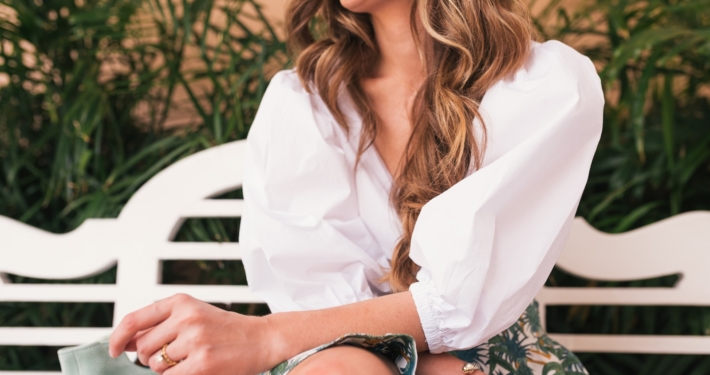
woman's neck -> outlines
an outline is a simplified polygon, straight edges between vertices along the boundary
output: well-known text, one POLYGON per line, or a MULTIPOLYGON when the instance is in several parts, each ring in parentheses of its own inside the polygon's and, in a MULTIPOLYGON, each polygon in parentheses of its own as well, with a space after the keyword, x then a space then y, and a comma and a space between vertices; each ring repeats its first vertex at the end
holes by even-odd
POLYGON ((393 77, 414 84, 420 82, 424 75, 424 65, 419 53, 412 31, 410 20, 411 1, 405 0, 400 1, 394 0, 386 5, 370 13, 380 54, 379 60, 373 70, 374 77, 393 77))

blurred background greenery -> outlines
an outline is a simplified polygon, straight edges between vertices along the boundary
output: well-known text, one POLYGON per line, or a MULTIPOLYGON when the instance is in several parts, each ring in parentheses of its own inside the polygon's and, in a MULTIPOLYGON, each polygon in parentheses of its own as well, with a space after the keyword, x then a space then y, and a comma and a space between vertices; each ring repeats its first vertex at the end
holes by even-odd
MULTIPOLYGON (((71 232, 87 218, 116 217, 127 200, 146 181, 170 163, 206 148, 245 137, 270 76, 290 64, 280 34, 252 0, 0 0, 0 214, 55 233, 71 232)), ((627 231, 685 211, 710 209, 710 0, 587 0, 573 6, 556 0, 545 4, 531 3, 542 38, 566 41, 596 62, 607 97, 604 132, 578 213, 599 229, 609 232, 627 231)), ((548 328, 552 332, 710 335, 710 308, 676 307, 561 306, 548 308, 548 328)), ((111 326, 112 304, 1 303, 0 326, 111 326)), ((584 353, 579 355, 592 374, 710 374, 710 357, 688 356, 584 353)), ((166 262, 163 273, 164 283, 246 284, 240 262, 197 262, 166 262)), ((0 347, 0 370, 57 370, 56 347, 0 347)), ((239 220, 187 219, 176 241, 237 241, 239 220)), ((555 269, 547 283, 562 286, 672 286, 679 275, 622 283, 605 283, 580 279, 555 269)), ((88 279, 61 282, 115 283, 115 269, 88 279)), ((264 306, 223 306, 243 313, 268 314, 264 306)), ((34 283, 46 281, 7 275, 15 283, 34 283)), ((226 195, 240 198, 239 190, 226 195)))

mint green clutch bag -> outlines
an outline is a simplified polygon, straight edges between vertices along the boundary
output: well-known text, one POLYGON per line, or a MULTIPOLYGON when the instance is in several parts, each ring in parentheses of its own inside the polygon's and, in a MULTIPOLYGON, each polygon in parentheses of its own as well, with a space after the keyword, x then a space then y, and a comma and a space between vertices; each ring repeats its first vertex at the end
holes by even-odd
POLYGON ((155 375, 155 373, 149 369, 138 366, 131 362, 125 353, 116 358, 112 358, 108 353, 108 337, 96 342, 74 347, 63 348, 58 351, 58 355, 63 375, 155 375))

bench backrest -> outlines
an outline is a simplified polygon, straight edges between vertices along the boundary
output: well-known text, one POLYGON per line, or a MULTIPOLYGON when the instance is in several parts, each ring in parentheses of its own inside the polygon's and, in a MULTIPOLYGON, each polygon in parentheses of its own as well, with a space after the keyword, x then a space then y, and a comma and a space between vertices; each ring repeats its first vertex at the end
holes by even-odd
MULTIPOLYGON (((189 218, 236 218, 242 214, 242 201, 211 198, 241 187, 243 142, 234 142, 203 151, 179 161, 159 173, 136 192, 116 219, 87 219, 76 231, 61 235, 52 234, 0 216, 0 272, 45 279, 68 279, 83 278, 103 272, 117 265, 117 279, 114 285, 60 284, 10 284, 8 278, 0 276, 0 302, 103 302, 114 303, 114 326, 128 313, 151 303, 179 292, 187 293, 199 299, 216 303, 246 303, 261 302, 246 286, 196 285, 163 285, 160 280, 162 260, 237 260, 241 258, 238 243, 198 243, 172 242, 183 222, 189 218)), ((94 341, 110 333, 111 328, 20 328, 0 327, 0 345, 51 346, 71 346, 94 341)))
MULTIPOLYGON (((541 318, 544 323, 545 306, 564 305, 710 306, 710 211, 695 211, 678 215, 635 230, 619 234, 607 234, 594 229, 582 218, 575 219, 570 237, 556 265, 566 272, 586 279, 602 281, 632 281, 679 274, 681 279, 672 288, 643 287, 601 288, 546 287, 538 294, 537 299, 541 307, 541 318)), ((551 336, 570 349, 579 352, 611 352, 677 354, 710 354, 710 336, 610 335, 570 334, 556 334, 551 336)))
MULTIPOLYGON (((172 241, 183 222, 189 218, 236 218, 242 214, 242 201, 211 198, 241 187, 244 141, 237 141, 200 152, 171 165, 148 182, 133 196, 116 219, 90 219, 72 233, 60 235, 50 234, 0 215, 0 302, 114 302, 114 326, 129 312, 179 292, 213 303, 261 303, 245 286, 163 285, 160 279, 162 262, 168 260, 239 260, 241 256, 238 243, 178 243, 172 241), (60 284, 12 284, 3 273, 46 279, 65 279, 84 278, 118 265, 115 285, 60 284)), ((575 221, 572 235, 559 261, 559 267, 579 276, 602 280, 627 280, 682 273, 684 279, 674 288, 655 289, 649 288, 598 289, 588 288, 544 288, 538 297, 543 313, 545 305, 599 304, 710 305, 709 277, 701 268, 710 264, 710 237, 706 234, 710 226, 710 213, 700 212, 682 215, 626 234, 608 235, 597 232, 581 219, 575 221)), ((644 336, 643 340, 632 337, 577 335, 554 335, 557 339, 574 351, 601 351, 710 354, 710 338, 644 336)), ((0 345, 67 346, 89 342, 110 333, 110 328, 18 328, 0 327, 0 345)))

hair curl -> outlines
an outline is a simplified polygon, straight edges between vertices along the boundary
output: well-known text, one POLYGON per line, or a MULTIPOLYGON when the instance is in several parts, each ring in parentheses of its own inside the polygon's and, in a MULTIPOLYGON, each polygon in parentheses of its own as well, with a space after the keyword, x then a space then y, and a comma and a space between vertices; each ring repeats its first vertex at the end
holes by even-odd
MULTIPOLYGON (((426 203, 461 180, 472 170, 481 167, 487 131, 479 113, 479 105, 485 93, 492 85, 521 68, 528 58, 531 43, 535 35, 526 7, 521 0, 414 0, 410 16, 413 35, 419 35, 417 16, 425 32, 425 41, 417 44, 426 70, 425 80, 417 92, 411 110, 412 132, 391 192, 391 200, 402 223, 403 233, 393 252, 390 271, 385 277, 395 292, 408 290, 419 268, 409 257, 411 237, 420 211, 426 203), (477 117, 481 125, 479 140, 475 135, 473 121, 477 117)), ((289 46, 295 58, 296 69, 303 84, 309 91, 314 87, 340 126, 348 130, 347 120, 338 104, 339 88, 344 85, 363 121, 358 156, 374 143, 379 121, 362 86, 362 80, 368 77, 379 54, 369 14, 349 12, 338 0, 291 0, 286 12, 286 26, 289 46)))

